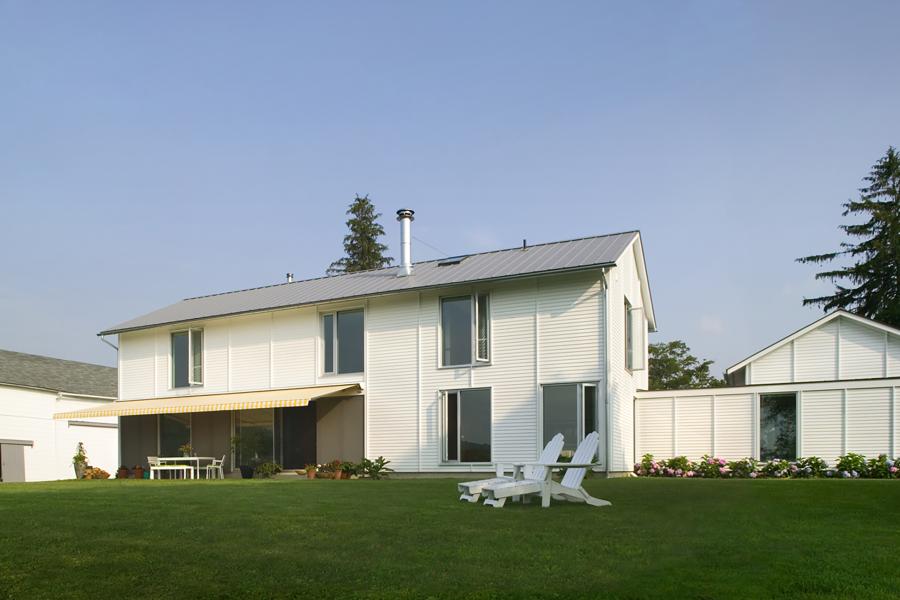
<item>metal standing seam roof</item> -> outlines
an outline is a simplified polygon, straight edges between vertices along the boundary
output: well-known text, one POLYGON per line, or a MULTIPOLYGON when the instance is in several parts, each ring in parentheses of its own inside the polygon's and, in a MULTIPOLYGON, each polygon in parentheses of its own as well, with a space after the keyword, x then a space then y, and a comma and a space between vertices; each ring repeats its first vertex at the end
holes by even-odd
POLYGON ((411 276, 397 277, 398 266, 327 277, 298 281, 186 299, 171 305, 103 330, 97 335, 106 335, 207 318, 247 313, 405 291, 414 291, 435 287, 613 265, 639 234, 635 231, 555 242, 468 255, 458 264, 439 266, 440 260, 414 263, 411 276))
POLYGON ((71 394, 115 398, 117 394, 117 375, 116 368, 92 364, 4 350, 0 350, 0 385, 6 384, 24 387, 36 388, 71 394))

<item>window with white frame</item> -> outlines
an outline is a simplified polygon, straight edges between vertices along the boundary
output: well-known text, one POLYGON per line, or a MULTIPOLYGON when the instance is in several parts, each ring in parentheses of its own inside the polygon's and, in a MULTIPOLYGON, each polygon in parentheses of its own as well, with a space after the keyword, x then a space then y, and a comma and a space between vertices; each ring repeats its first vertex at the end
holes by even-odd
POLYGON ((182 388, 203 384, 203 363, 202 359, 203 343, 203 329, 189 329, 181 331, 172 332, 171 341, 172 388, 182 388))
POLYGON ((490 297, 486 292, 471 295, 441 298, 441 366, 463 366, 481 362, 485 363, 490 361, 490 297))
POLYGON ((323 373, 330 374, 360 373, 364 371, 364 309, 355 309, 322 314, 323 362, 323 373))
POLYGON ((597 386, 593 383, 567 383, 542 385, 543 442, 545 446, 558 432, 565 437, 563 451, 574 451, 581 440, 588 434, 599 429, 597 386))
POLYGON ((643 309, 639 307, 634 308, 626 298, 624 304, 624 309, 625 321, 624 325, 625 343, 625 368, 631 371, 642 370, 645 368, 645 330, 643 309))
POLYGON ((776 459, 797 460, 797 398, 796 393, 780 393, 778 394, 761 394, 759 398, 760 432, 759 436, 760 446, 759 454, 760 460, 767 461, 776 459))
POLYGON ((484 463, 491 462, 491 439, 492 433, 491 410, 491 389, 465 389, 442 392, 443 432, 443 460, 447 462, 470 463, 484 463))

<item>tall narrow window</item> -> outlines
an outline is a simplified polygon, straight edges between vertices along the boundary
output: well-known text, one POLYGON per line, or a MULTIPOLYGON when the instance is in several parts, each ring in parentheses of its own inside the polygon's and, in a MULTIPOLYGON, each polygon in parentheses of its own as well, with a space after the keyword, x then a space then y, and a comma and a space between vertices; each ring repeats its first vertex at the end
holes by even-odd
POLYGON ((441 366, 465 366, 473 363, 473 356, 476 362, 490 362, 490 307, 489 296, 486 292, 472 296, 441 298, 441 366))
POLYGON ((626 298, 624 305, 625 317, 625 366, 627 370, 632 370, 634 366, 634 339, 633 335, 634 331, 633 316, 630 304, 626 298))
POLYGON ((491 462, 491 395, 489 389, 466 389, 444 393, 445 437, 445 445, 444 460, 453 462, 470 463, 491 462))
POLYGON ((486 362, 490 360, 489 349, 490 323, 489 314, 489 298, 487 294, 478 294, 476 297, 476 360, 486 362))
POLYGON ((797 456, 796 423, 797 419, 796 394, 764 394, 760 396, 760 460, 767 461, 777 459, 795 460, 797 456))
POLYGON ((202 384, 203 378, 202 350, 203 344, 201 329, 192 329, 171 333, 172 384, 173 388, 180 388, 202 384))
POLYGON ((322 315, 323 357, 323 372, 329 374, 359 373, 364 371, 364 313, 362 309, 342 311, 322 315))
POLYGON ((323 369, 325 373, 334 373, 334 314, 326 314, 322 316, 323 330, 323 337, 324 345, 323 349, 324 367, 323 369))

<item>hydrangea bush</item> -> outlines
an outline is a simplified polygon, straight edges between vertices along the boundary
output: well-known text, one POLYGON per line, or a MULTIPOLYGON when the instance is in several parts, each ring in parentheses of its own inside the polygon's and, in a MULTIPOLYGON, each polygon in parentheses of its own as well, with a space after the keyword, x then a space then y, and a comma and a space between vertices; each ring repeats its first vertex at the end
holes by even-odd
POLYGON ((651 477, 702 478, 716 479, 747 478, 751 479, 762 478, 780 479, 785 478, 807 478, 828 477, 848 479, 865 478, 900 479, 900 456, 892 461, 884 454, 867 460, 865 456, 855 453, 849 453, 838 458, 833 468, 826 461, 817 456, 803 457, 793 461, 778 458, 765 462, 750 458, 728 461, 723 458, 705 455, 698 462, 693 462, 683 455, 667 459, 655 459, 652 454, 645 454, 640 462, 634 465, 634 473, 639 476, 651 477))

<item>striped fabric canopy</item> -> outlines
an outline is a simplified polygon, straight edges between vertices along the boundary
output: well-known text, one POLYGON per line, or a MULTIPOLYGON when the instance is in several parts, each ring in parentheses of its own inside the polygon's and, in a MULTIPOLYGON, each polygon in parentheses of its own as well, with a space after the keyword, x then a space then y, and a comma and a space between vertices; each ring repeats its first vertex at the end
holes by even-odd
POLYGON ((322 397, 350 396, 362 393, 362 389, 358 384, 315 386, 253 392, 242 392, 158 398, 114 402, 101 406, 69 412, 55 413, 54 419, 75 419, 95 417, 185 413, 307 406, 311 400, 322 397))

